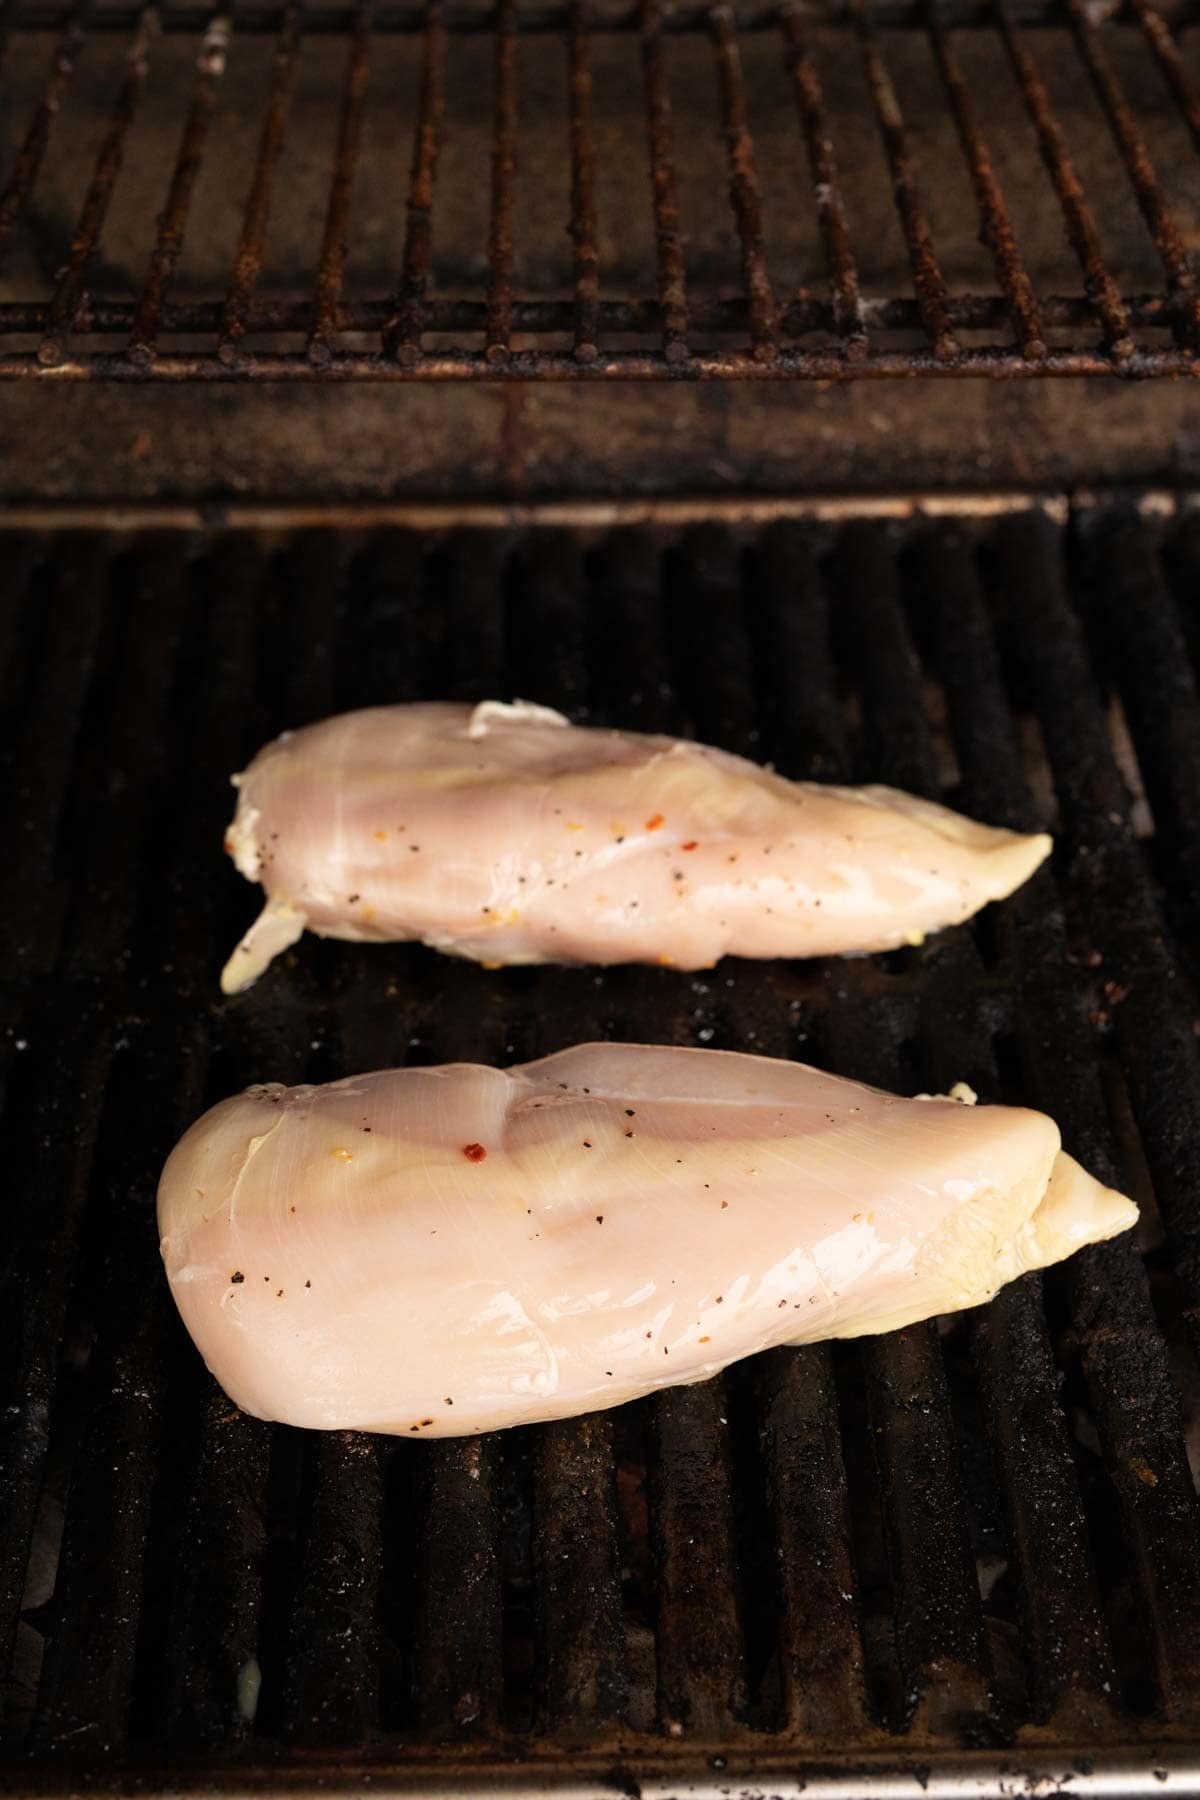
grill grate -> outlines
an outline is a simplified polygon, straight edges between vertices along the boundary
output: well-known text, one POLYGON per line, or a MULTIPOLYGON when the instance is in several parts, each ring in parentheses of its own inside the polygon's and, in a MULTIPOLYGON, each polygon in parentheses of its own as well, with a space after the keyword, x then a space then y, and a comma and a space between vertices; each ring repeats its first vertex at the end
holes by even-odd
POLYGON ((0 1780, 21 1793, 162 1786, 497 1787, 741 1791, 993 1791, 1001 1775, 1157 1789, 1157 1775, 1193 1793, 1200 1712, 1200 1532, 1193 1478, 1200 1385, 1195 1334, 1200 1071, 1195 1044, 1198 514, 1134 505, 911 522, 791 520, 759 528, 292 529, 7 531, 0 572, 9 950, 0 1038, 10 1230, 4 1273, 0 1621, 6 1679, 0 1780), (984 1094, 1044 1105, 1089 1167, 1132 1184, 1146 1209, 1145 1255, 1117 1242, 1006 1290, 984 1313, 872 1341, 772 1353, 711 1382, 591 1418, 479 1440, 422 1444, 274 1429, 234 1412, 204 1373, 174 1316, 158 1264, 152 1196, 165 1151, 203 1104, 256 1078, 319 1079, 390 1062, 525 1057, 603 1033, 799 1056, 908 1092, 968 1079, 984 1094), (826 964, 727 964, 695 980, 642 969, 484 971, 411 948, 305 944, 250 995, 222 1002, 214 974, 252 899, 217 856, 230 772, 270 733, 344 705, 518 691, 600 721, 697 733, 798 775, 896 781, 1022 828, 1054 823, 1055 861, 993 917, 890 957, 826 964))
POLYGON ((560 7, 427 5, 156 7, 79 1, 19 9, 10 26, 9 141, 0 175, 0 378, 71 380, 841 379, 922 375, 1012 377, 1196 374, 1200 304, 1189 250, 1200 218, 1200 104, 1186 10, 1169 18, 1148 0, 1130 0, 1126 22, 1097 24, 1084 0, 1015 8, 1008 0, 856 5, 830 23, 789 4, 768 8, 616 6, 581 0, 560 7), (475 176, 490 154, 488 221, 478 243, 463 245, 450 201, 437 202, 446 133, 472 133, 475 176), (397 217, 400 185, 364 220, 363 167, 386 186, 392 151, 370 147, 400 119, 412 142, 406 225, 397 217), (272 228, 294 200, 308 250, 275 259, 272 228), (724 139, 728 207, 704 143, 717 120, 724 139), (492 39, 490 126, 472 43, 492 39), (146 122, 169 94, 183 118, 150 141, 146 122), (134 170, 138 192, 117 254, 107 248, 134 170), (972 234, 987 246, 991 268, 957 270, 972 234), (899 231, 904 256, 880 268, 876 241, 899 231), (196 43, 191 77, 163 52, 189 38, 196 43), (947 229, 946 196, 960 184, 972 200, 947 229), (257 140, 235 149, 243 113, 262 117, 257 140), (324 66, 318 87, 302 85, 315 46, 324 66), (560 211, 551 199, 560 165, 570 185, 560 211), (59 167, 64 118, 74 157, 59 167), (915 74, 913 56, 929 56, 933 79, 915 74), (269 71, 258 54, 264 35, 275 43, 269 71), (861 118, 873 112, 876 141, 863 140, 861 118), (675 105, 690 87, 681 131, 675 105), (707 172, 694 193, 690 165, 707 172))

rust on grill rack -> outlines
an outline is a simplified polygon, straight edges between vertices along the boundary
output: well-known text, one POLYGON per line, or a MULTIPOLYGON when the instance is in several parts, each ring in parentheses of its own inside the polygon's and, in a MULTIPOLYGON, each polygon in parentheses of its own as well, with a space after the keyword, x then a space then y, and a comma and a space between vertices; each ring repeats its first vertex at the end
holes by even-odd
POLYGON ((430 0, 422 53, 421 83, 407 202, 407 222, 400 284, 383 327, 383 351, 410 367, 420 359, 432 246, 434 192, 445 99, 446 34, 439 0, 430 0))
POLYGON ((1141 26, 1162 73, 1186 120, 1196 147, 1200 151, 1200 99, 1189 78, 1182 54, 1167 22, 1148 0, 1130 0, 1130 5, 1141 26))
POLYGON ((1058 196, 1070 240, 1083 272, 1085 285, 1101 319, 1105 340, 1115 358, 1126 359, 1134 349, 1127 312, 1104 260, 1103 251, 1091 211, 1045 87, 1034 62, 1014 28, 1008 0, 995 0, 997 23, 1037 136, 1041 154, 1058 196))
POLYGON ((662 37, 662 21, 656 0, 643 0, 641 19, 643 63, 645 78, 657 264, 657 293, 662 315, 663 356, 668 365, 679 365, 687 360, 688 311, 684 249, 675 166, 671 107, 662 37))
POLYGON ((928 221, 920 198, 916 175, 900 104, 881 49, 877 26, 861 0, 853 9, 860 36, 868 82, 891 173, 896 203, 900 214, 919 310, 937 362, 950 362, 958 353, 958 344, 948 318, 946 280, 933 246, 928 221))
POLYGON ((164 209, 160 216, 155 245, 134 320, 128 347, 129 358, 137 367, 148 367, 154 358, 161 310, 183 246, 191 197, 203 156, 220 82, 225 71, 232 20, 227 11, 217 13, 206 30, 197 62, 195 79, 164 209))
POLYGON ((160 27, 158 8, 148 5, 141 18, 128 53, 126 71, 113 106, 109 126, 99 148, 91 180, 73 237, 67 262, 59 278, 47 312, 44 332, 38 348, 38 360, 49 367, 61 360, 69 334, 75 328, 84 295, 88 269, 97 248, 124 153, 126 139, 149 75, 151 50, 160 27))
POLYGON ((599 261, 595 191, 595 153, 593 115, 593 88, 589 57, 589 8, 586 0, 577 0, 572 19, 569 58, 571 169, 571 228, 575 258, 575 354, 580 363, 594 363, 598 356, 597 341, 599 326, 599 261))
POLYGON ((833 145, 827 125, 821 84, 801 16, 795 7, 787 7, 782 20, 785 42, 785 62, 791 73, 806 146, 823 245, 833 288, 834 322, 849 361, 857 362, 866 354, 868 343, 857 271, 833 145))
POLYGON ((270 89, 250 187, 247 195, 230 284, 220 322, 218 356, 224 364, 235 364, 262 266, 275 172, 284 143, 296 56, 299 45, 299 4, 294 0, 284 16, 275 53, 270 89))
POLYGON ((928 0, 929 32, 939 70, 948 94, 970 172, 981 217, 983 238, 992 252, 999 284, 1012 311, 1014 332, 1023 357, 1033 360, 1046 353, 1034 291, 1020 254, 1009 213, 961 66, 953 51, 938 9, 938 0, 928 0))
POLYGON ((756 360, 770 362, 777 356, 777 309, 768 271, 763 231, 761 193, 755 163, 753 141, 749 130, 741 65, 732 12, 725 4, 713 8, 711 24, 716 53, 722 112, 730 174, 730 193, 740 241, 743 280, 748 304, 752 350, 756 360))
POLYGON ((1179 227, 1165 199, 1149 150, 1082 0, 1063 0, 1081 56, 1108 121, 1137 200, 1162 261, 1170 295, 1177 305, 1173 325, 1179 342, 1194 344, 1200 334, 1200 296, 1196 292, 1188 253, 1179 227))
POLYGON ((4 263, 19 217, 37 178, 54 123, 60 113, 86 39, 86 29, 91 17, 93 0, 78 0, 62 28, 62 35, 54 50, 44 88, 17 156, 8 183, 0 194, 0 267, 4 263))
POLYGON ((455 0, 365 0, 353 8, 250 5, 235 12, 79 3, 5 10, 10 30, 59 33, 50 69, 31 106, 0 203, 0 261, 19 243, 39 260, 41 166, 88 35, 129 32, 91 163, 62 233, 68 247, 39 300, 11 282, 0 299, 0 380, 230 381, 657 380, 802 380, 1189 376, 1200 370, 1200 303, 1178 209, 1149 154, 1150 139, 1106 49, 1115 32, 1147 47, 1200 151, 1200 105, 1171 26, 1192 17, 1190 0, 1167 16, 1149 0, 1131 0, 1131 23, 1094 20, 1080 0, 1065 0, 1071 44, 1101 105, 1096 133, 1112 134, 1127 184, 1130 228, 1149 227, 1158 258, 1120 291, 1095 221, 1111 200, 1057 111, 1031 57, 1029 24, 1051 19, 1046 0, 873 0, 818 26, 793 5, 626 5, 617 10, 585 0, 474 9, 455 0), (566 41, 571 298, 517 287, 519 268, 550 269, 554 251, 516 243, 517 71, 522 41, 551 33, 566 41), (354 186, 368 108, 389 100, 368 92, 371 42, 380 32, 420 37, 420 73, 402 248, 365 291, 349 282, 354 186), (484 34, 495 47, 486 275, 456 246, 450 298, 431 295, 436 183, 456 38, 484 34), (147 61, 155 28, 201 36, 195 77, 139 297, 123 295, 100 253, 134 132, 145 129, 162 57, 147 61), (216 252, 229 272, 223 305, 185 290, 191 196, 222 134, 224 58, 237 59, 243 35, 269 32, 277 39, 233 246, 216 252), (1043 276, 1036 296, 1028 271, 1042 251, 1001 191, 988 105, 954 32, 1000 33, 1083 279, 1077 296, 1043 276), (281 275, 268 255, 267 234, 299 128, 291 110, 302 33, 349 41, 313 275, 281 275), (839 131, 822 65, 850 53, 863 63, 916 302, 904 298, 899 264, 882 292, 865 293, 834 147, 839 131), (970 180, 996 291, 953 295, 930 223, 950 178, 932 159, 919 180, 914 144, 934 120, 903 116, 887 28, 926 35, 940 76, 945 148, 970 180), (778 122, 765 113, 765 88, 742 72, 746 32, 779 34, 811 184, 830 297, 776 291, 765 250, 796 231, 796 217, 771 224, 778 122), (711 46, 740 272, 740 295, 722 294, 712 241, 688 243, 683 203, 691 204, 695 62, 679 57, 690 135, 677 141, 671 86, 674 47, 690 34, 711 46), (602 217, 612 167, 608 89, 594 84, 601 33, 642 63, 654 263, 638 274, 619 220, 602 217), (610 246, 625 294, 602 299, 599 262, 610 246), (346 341, 365 332, 377 350, 346 341), (658 345, 613 345, 623 335, 658 345))
POLYGON ((506 364, 512 355, 512 322, 517 113, 517 53, 516 0, 500 0, 495 49, 491 206, 488 247, 488 293, 484 359, 491 366, 506 364))
POLYGON ((363 116, 370 73, 370 45, 375 0, 360 0, 344 85, 336 149, 317 279, 313 323, 306 348, 307 361, 319 368, 328 367, 333 357, 332 343, 339 330, 342 286, 349 246, 348 235, 363 116))

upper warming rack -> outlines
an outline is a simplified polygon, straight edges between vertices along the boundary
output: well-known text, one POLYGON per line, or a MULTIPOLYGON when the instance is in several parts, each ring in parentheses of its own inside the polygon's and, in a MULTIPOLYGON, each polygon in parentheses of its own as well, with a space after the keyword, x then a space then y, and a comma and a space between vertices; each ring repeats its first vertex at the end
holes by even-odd
POLYGON ((1113 20, 1079 0, 1038 8, 1005 1, 856 6, 831 16, 785 7, 525 6, 268 5, 160 7, 73 1, 8 9, 0 126, 0 377, 52 379, 831 379, 925 375, 1178 375, 1200 370, 1200 301, 1188 253, 1200 221, 1200 84, 1189 70, 1188 15, 1134 0, 1113 20))

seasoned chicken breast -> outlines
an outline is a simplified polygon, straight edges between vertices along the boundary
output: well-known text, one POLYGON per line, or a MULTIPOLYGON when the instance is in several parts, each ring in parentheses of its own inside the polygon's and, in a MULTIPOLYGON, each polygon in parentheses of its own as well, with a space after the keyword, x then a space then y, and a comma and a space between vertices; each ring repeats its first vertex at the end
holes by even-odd
POLYGON ((883 787, 844 788, 792 782, 721 750, 670 738, 576 727, 546 708, 488 702, 474 708, 449 704, 406 705, 353 712, 279 737, 235 780, 240 798, 225 844, 243 875, 264 887, 267 904, 223 971, 222 986, 229 993, 248 986, 305 929, 345 939, 413 939, 483 963, 642 961, 690 969, 710 966, 725 953, 754 957, 827 955, 892 948, 968 917, 1021 884, 1046 856, 1051 840, 980 825, 938 806, 883 787))
POLYGON ((701 1050, 595 1043, 508 1071, 466 1064, 384 1071, 316 1087, 258 1086, 213 1108, 190 1129, 167 1161, 157 1199, 163 1256, 176 1303, 202 1355, 231 1398, 250 1413, 295 1424, 434 1436, 477 1432, 610 1406, 669 1384, 701 1380, 737 1359, 770 1346, 878 1332, 987 1300, 1004 1282, 1132 1225, 1137 1209, 1063 1155, 1055 1123, 1031 1110, 898 1098, 790 1062, 701 1050))

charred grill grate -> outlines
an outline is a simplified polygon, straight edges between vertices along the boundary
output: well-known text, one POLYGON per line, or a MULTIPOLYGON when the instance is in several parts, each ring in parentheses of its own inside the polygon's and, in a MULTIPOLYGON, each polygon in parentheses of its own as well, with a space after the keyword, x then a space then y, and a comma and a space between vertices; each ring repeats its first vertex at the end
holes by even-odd
POLYGON ((1005 0, 854 6, 831 22, 797 5, 741 9, 575 0, 570 6, 332 5, 138 6, 73 2, 18 8, 5 33, 11 64, 0 172, 0 378, 148 380, 812 379, 1196 374, 1200 310, 1191 253, 1200 219, 1200 104, 1188 12, 1131 0, 1119 23, 1100 23, 1086 0, 1018 7, 1005 0), (469 136, 455 200, 443 199, 443 151, 469 136), (466 213, 476 237, 458 242, 466 213))
POLYGON ((10 1791, 154 1786, 501 1787, 745 1792, 996 1789, 1001 1772, 1157 1791, 1160 1779, 1195 1792, 1200 1721, 1200 1530, 1188 1450, 1196 1456, 1200 1074, 1195 1037, 1200 514, 1135 508, 896 522, 792 520, 757 529, 283 530, 6 532, 0 567, 6 828, 2 1147, 6 1182, 0 1622, 7 1682, 0 1745, 10 1791), (431 1445, 274 1429, 234 1412, 205 1375, 175 1319, 158 1265, 152 1196, 165 1151, 203 1104, 259 1077, 320 1078, 400 1060, 524 1057, 603 1033, 792 1054, 910 1092, 954 1082, 1047 1107, 1088 1165, 1130 1182, 1146 1207, 1146 1258, 1121 1242, 1006 1290, 985 1313, 864 1343, 773 1353, 706 1385, 554 1428, 431 1445), (515 691, 598 721, 695 732, 796 774, 893 780, 1016 825, 1054 824, 1055 863, 993 917, 889 958, 810 965, 728 963, 699 978, 627 969, 484 971, 411 948, 305 944, 249 996, 221 1003, 214 974, 252 899, 218 858, 230 773, 270 733, 335 708, 391 699, 515 691))

